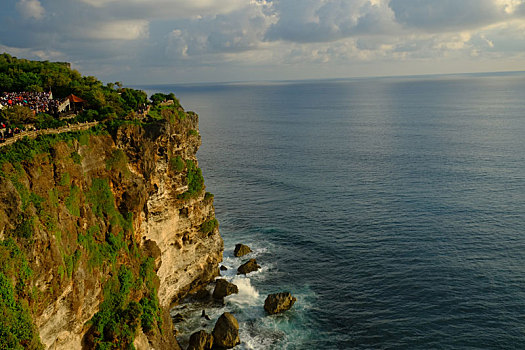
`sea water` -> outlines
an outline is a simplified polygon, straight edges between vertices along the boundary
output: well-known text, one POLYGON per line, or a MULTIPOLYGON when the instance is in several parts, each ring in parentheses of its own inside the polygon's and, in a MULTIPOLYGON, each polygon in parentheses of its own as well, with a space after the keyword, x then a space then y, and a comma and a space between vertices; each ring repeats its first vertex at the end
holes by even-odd
POLYGON ((179 325, 181 342, 187 341, 190 332, 203 328, 210 331, 221 312, 231 311, 240 322, 241 349, 525 349, 525 73, 314 81, 180 85, 143 87, 148 91, 175 92, 186 109, 198 112, 203 143, 198 154, 208 190, 215 194, 216 213, 225 243, 224 265, 228 267, 224 277, 238 285, 240 294, 227 297, 224 304, 198 305, 185 313, 192 315, 179 325), (262 308, 266 294, 289 290, 298 300, 290 311, 268 317, 262 308), (253 256, 263 269, 245 276, 235 276, 236 267, 253 256), (245 243, 255 251, 244 259, 233 257, 234 244, 245 243), (213 320, 199 318, 203 307, 213 320))

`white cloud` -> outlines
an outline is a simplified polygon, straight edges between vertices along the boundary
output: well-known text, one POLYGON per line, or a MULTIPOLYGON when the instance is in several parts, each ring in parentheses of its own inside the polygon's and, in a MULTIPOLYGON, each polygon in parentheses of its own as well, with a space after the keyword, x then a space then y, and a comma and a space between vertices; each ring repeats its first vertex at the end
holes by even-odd
POLYGON ((267 34, 268 40, 283 40, 306 43, 311 42, 328 42, 362 34, 372 35, 387 32, 396 31, 397 25, 393 20, 393 14, 385 1, 378 0, 277 0, 275 4, 279 21, 271 27, 267 34))
POLYGON ((507 58, 525 63, 525 0, 72 0, 47 0, 41 3, 37 0, 6 0, 7 4, 0 15, 0 47, 16 55, 30 58, 72 61, 78 67, 87 67, 89 74, 103 74, 102 78, 121 72, 133 77, 138 72, 193 72, 202 76, 210 72, 248 72, 266 70, 267 74, 287 70, 295 74, 333 71, 357 72, 351 68, 360 64, 373 66, 382 72, 394 62, 413 63, 425 63, 425 67, 444 66, 456 60, 472 60, 471 68, 481 61, 497 64, 507 58))
POLYGON ((79 37, 96 40, 134 40, 146 38, 148 37, 148 22, 144 20, 123 20, 121 21, 117 21, 105 23, 95 23, 96 25, 86 29, 82 29, 79 33, 79 37))
POLYGON ((192 18, 211 15, 229 13, 246 5, 249 0, 148 0, 80 0, 84 3, 111 13, 117 17, 124 17, 148 19, 169 19, 192 18))
POLYGON ((213 54, 226 54, 237 53, 260 48, 263 43, 263 38, 268 28, 276 21, 271 3, 264 1, 251 1, 245 6, 230 13, 198 18, 188 22, 184 22, 184 27, 178 27, 169 33, 165 52, 172 58, 186 58, 194 56, 213 54))
POLYGON ((45 10, 41 4, 39 0, 20 0, 16 5, 17 9, 24 18, 29 19, 29 18, 36 19, 42 19, 45 14, 45 10))

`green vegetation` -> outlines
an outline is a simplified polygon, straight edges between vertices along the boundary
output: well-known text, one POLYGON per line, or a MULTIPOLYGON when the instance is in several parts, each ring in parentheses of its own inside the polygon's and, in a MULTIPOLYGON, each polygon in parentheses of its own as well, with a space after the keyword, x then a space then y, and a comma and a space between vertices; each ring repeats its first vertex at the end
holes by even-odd
POLYGON ((2 152, 0 152, 0 166, 5 163, 10 163, 14 164, 23 161, 32 160, 37 154, 50 153, 53 146, 59 142, 70 142, 74 140, 78 140, 84 137, 89 137, 90 134, 96 135, 105 134, 108 132, 102 128, 95 127, 88 130, 76 132, 42 135, 38 136, 34 139, 24 138, 11 145, 2 147, 2 152))
POLYGON ((104 300, 100 307, 100 311, 95 314, 90 322, 93 326, 95 330, 95 349, 133 349, 133 343, 142 312, 142 307, 136 302, 129 300, 131 288, 134 282, 134 277, 132 271, 125 266, 121 265, 117 275, 112 277, 106 284, 104 288, 104 300))
POLYGON ((93 181, 92 186, 87 195, 88 201, 90 202, 93 213, 100 218, 107 219, 111 227, 112 232, 118 232, 119 229, 128 230, 132 230, 132 219, 130 215, 126 218, 119 212, 115 206, 115 200, 107 179, 95 178, 93 181))
MULTIPOLYGON (((103 85, 99 80, 91 76, 83 76, 77 71, 71 69, 69 64, 64 62, 32 61, 24 59, 19 59, 8 54, 0 54, 0 85, 4 91, 11 92, 31 91, 35 92, 52 91, 55 98, 63 98, 72 93, 87 101, 87 109, 98 111, 94 113, 87 113, 83 116, 100 120, 110 117, 125 117, 130 111, 137 110, 147 103, 147 94, 143 91, 123 87, 120 83, 103 85)), ((30 115, 26 113, 27 118, 30 115)))
POLYGON ((119 171, 124 174, 127 175, 129 174, 129 171, 127 167, 128 161, 128 159, 126 155, 122 150, 118 149, 117 149, 112 152, 112 153, 110 157, 106 160, 106 169, 108 170, 112 170, 119 171))
POLYGON ((14 236, 16 237, 28 239, 32 238, 34 229, 34 219, 32 218, 22 218, 21 222, 16 228, 14 232, 14 236))
POLYGON ((186 160, 186 167, 188 172, 187 175, 188 190, 179 196, 180 199, 186 199, 193 198, 200 194, 204 188, 204 180, 201 169, 196 166, 192 160, 186 160))
POLYGON ((188 132, 188 136, 199 136, 199 132, 197 130, 191 129, 188 132))
MULTIPOLYGON (((95 278, 105 279, 103 287, 104 298, 98 312, 91 321, 95 349, 117 349, 133 348, 133 340, 139 327, 148 334, 162 331, 162 316, 157 291, 159 283, 153 258, 144 256, 142 250, 134 240, 132 214, 118 209, 113 190, 113 180, 121 175, 130 175, 126 153, 119 149, 112 151, 106 161, 106 169, 97 169, 87 177, 87 184, 82 178, 82 157, 78 151, 78 145, 87 146, 97 141, 92 135, 115 135, 118 128, 124 125, 138 125, 163 124, 165 120, 175 124, 188 116, 174 94, 153 94, 149 118, 135 119, 135 111, 142 111, 147 101, 147 95, 141 91, 122 87, 120 83, 103 84, 94 77, 83 77, 66 63, 34 62, 2 54, 0 58, 0 85, 4 91, 52 91, 55 98, 62 98, 72 93, 88 101, 84 111, 71 120, 58 120, 50 115, 42 113, 35 115, 26 108, 6 108, 0 116, 14 123, 32 123, 39 128, 59 128, 71 122, 100 121, 97 126, 85 131, 43 135, 33 139, 24 138, 11 145, 2 147, 0 154, 0 180, 12 183, 19 197, 14 221, 3 236, 8 238, 0 242, 0 349, 39 349, 43 347, 31 318, 31 313, 38 314, 50 299, 54 300, 79 269, 91 270, 95 278), (44 237, 49 237, 51 259, 43 264, 53 275, 49 286, 43 292, 34 284, 32 267, 24 252, 39 252, 44 237), (51 169, 50 164, 56 157, 57 165, 51 169), (63 215, 65 209, 71 216, 63 215)), ((193 161, 178 156, 169 159, 169 170, 186 177, 188 189, 180 198, 192 198, 201 194, 204 188, 202 172, 193 161)), ((219 223, 212 218, 201 226, 203 232, 212 232, 219 223)), ((197 130, 189 130, 187 135, 199 137, 197 130)), ((42 271, 42 265, 34 265, 35 271, 42 271)), ((209 200, 213 196, 206 193, 205 198, 209 200)), ((83 154, 89 148, 81 148, 83 154)))
POLYGON ((26 258, 14 240, 9 239, 0 242, 0 316, 0 349, 42 349, 38 333, 32 322, 28 304, 30 300, 31 291, 30 280, 32 273, 26 258))
POLYGON ((32 91, 39 92, 53 90, 51 91, 67 96, 68 88, 72 83, 81 79, 81 75, 75 70, 71 70, 69 63, 57 62, 53 63, 46 61, 42 62, 20 59, 4 53, 0 57, 0 85, 6 91, 32 91))
POLYGON ((205 222, 201 225, 201 230, 203 233, 208 234, 214 231, 215 228, 218 227, 219 224, 217 219, 215 218, 213 218, 205 222))
POLYGON ((70 213, 71 215, 75 216, 80 217, 80 195, 81 191, 80 190, 77 186, 73 185, 70 190, 70 193, 65 202, 66 207, 70 213))
POLYGON ((169 167, 171 171, 177 172, 181 172, 183 171, 185 167, 185 163, 180 155, 170 159, 169 163, 169 167))
POLYGON ((146 258, 141 265, 138 275, 124 265, 120 266, 117 273, 107 281, 104 287, 104 300, 100 307, 100 311, 90 321, 95 331, 95 349, 133 349, 133 343, 139 324, 145 333, 153 332, 157 328, 161 329, 161 311, 154 282, 156 275, 154 269, 154 263, 152 258, 146 258), (141 292, 143 296, 139 302, 131 300, 130 296, 141 292))
POLYGON ((36 121, 36 119, 31 109, 27 107, 15 105, 9 108, 3 109, 2 108, 0 116, 1 116, 15 126, 21 126, 27 123, 32 123, 36 121))
POLYGON ((168 94, 158 93, 154 93, 150 98, 150 99, 154 105, 160 104, 160 103, 169 101, 173 101, 174 105, 177 107, 181 106, 179 101, 173 93, 168 94))
POLYGON ((81 164, 82 158, 78 152, 74 151, 73 151, 70 156, 74 163, 77 164, 81 164))

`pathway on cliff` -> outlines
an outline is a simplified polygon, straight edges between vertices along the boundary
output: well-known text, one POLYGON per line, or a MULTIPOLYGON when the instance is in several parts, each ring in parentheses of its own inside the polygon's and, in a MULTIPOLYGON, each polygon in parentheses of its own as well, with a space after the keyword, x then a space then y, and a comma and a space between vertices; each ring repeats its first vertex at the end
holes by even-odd
POLYGON ((89 122, 76 124, 53 129, 48 129, 32 131, 25 131, 15 135, 13 137, 6 139, 2 144, 1 142, 0 147, 10 145, 23 138, 24 137, 35 138, 39 135, 53 134, 57 134, 67 132, 86 130, 98 124, 98 120, 93 122, 89 122))

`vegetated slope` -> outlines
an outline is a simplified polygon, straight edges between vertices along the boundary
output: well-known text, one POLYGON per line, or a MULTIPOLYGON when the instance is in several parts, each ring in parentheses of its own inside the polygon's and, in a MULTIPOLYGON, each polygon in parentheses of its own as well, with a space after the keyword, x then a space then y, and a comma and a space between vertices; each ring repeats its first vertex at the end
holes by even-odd
POLYGON ((113 115, 91 130, 26 139, 2 148, 0 159, 0 315, 0 348, 129 348, 134 344, 136 348, 177 349, 168 308, 173 302, 210 281, 218 272, 217 266, 222 257, 223 244, 214 215, 213 196, 205 192, 204 182, 195 154, 200 144, 197 115, 183 110, 177 102, 171 105, 154 104, 148 118, 123 120, 113 115))

